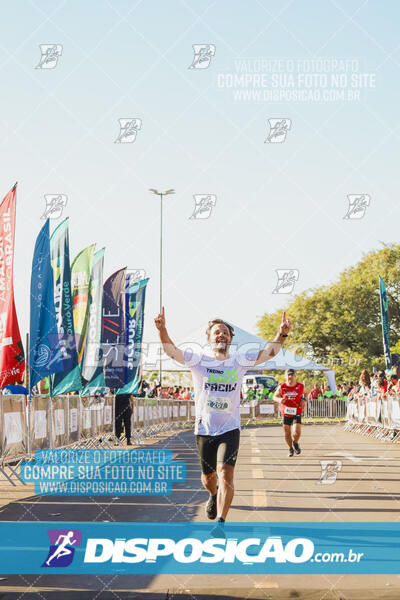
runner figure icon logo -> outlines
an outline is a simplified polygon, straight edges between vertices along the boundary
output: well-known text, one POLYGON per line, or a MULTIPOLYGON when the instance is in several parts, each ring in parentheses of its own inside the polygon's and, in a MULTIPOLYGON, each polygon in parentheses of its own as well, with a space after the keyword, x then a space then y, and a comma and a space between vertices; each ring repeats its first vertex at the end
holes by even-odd
POLYGON ((195 206, 193 212, 189 218, 190 219, 200 220, 201 219, 207 219, 210 217, 213 207, 215 207, 217 199, 216 195, 212 194, 195 194, 193 197, 195 201, 195 206))
POLYGON ((287 133, 291 128, 291 119, 285 118, 276 118, 270 119, 268 121, 270 129, 269 134, 264 143, 283 143, 286 139, 287 133))
POLYGON ((53 69, 57 66, 59 57, 62 56, 63 46, 59 44, 40 44, 41 57, 36 69, 53 69))
POLYGON ((63 194, 45 194, 45 199, 46 205, 45 210, 41 218, 44 219, 50 218, 51 219, 57 219, 62 216, 63 209, 67 204, 67 195, 63 194))
POLYGON ((295 284, 299 278, 299 269, 277 269, 276 272, 278 279, 275 289, 271 292, 274 294, 292 294, 295 284))
POLYGON ((135 284, 146 278, 146 271, 143 269, 136 268, 138 269, 126 269, 125 280, 125 288, 122 293, 128 293, 130 288, 135 284))
POLYGON ((216 46, 212 44, 195 44, 191 47, 193 47, 194 55, 193 60, 188 69, 207 69, 209 66, 212 58, 215 54, 216 50, 216 46))
POLYGON ((347 196, 349 203, 348 211, 347 212, 343 219, 348 219, 355 220, 362 219, 364 216, 367 208, 370 204, 371 196, 367 194, 349 194, 347 196))
POLYGON ((44 567, 54 567, 56 568, 69 566, 72 562, 74 556, 75 550, 74 546, 79 548, 82 538, 82 533, 80 530, 56 529, 47 530, 50 542, 50 546, 48 554, 44 562, 41 566, 44 567))
POLYGON ((114 143, 132 143, 136 140, 137 132, 141 129, 142 125, 142 120, 139 118, 119 118, 120 131, 114 143))
POLYGON ((342 470, 342 461, 338 460, 320 460, 321 468, 321 475, 318 484, 330 485, 335 483, 337 478, 338 473, 342 470))

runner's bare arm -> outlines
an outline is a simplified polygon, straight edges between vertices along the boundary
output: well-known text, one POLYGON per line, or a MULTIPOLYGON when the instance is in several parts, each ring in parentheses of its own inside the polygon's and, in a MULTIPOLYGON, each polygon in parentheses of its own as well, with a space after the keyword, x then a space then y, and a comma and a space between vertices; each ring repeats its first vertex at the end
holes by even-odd
POLYGON ((158 329, 159 333, 160 340, 164 351, 168 356, 181 364, 185 364, 183 354, 181 350, 177 348, 170 338, 167 331, 166 327, 165 310, 163 306, 161 312, 154 320, 156 328, 158 329))
POLYGON ((279 332, 276 336, 273 342, 271 342, 267 345, 265 349, 261 350, 260 351, 254 365, 260 364, 274 357, 280 350, 291 328, 291 324, 289 319, 286 319, 286 314, 287 313, 283 312, 282 319, 279 332))
POLYGON ((281 388, 279 384, 273 396, 273 400, 276 402, 281 401, 282 399, 281 392, 281 388))

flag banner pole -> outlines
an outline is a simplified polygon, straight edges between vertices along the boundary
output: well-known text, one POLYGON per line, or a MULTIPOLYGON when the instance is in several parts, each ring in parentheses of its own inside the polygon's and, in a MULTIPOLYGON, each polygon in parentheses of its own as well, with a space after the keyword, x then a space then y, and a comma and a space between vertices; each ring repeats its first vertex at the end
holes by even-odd
POLYGON ((385 362, 386 368, 387 370, 391 369, 390 341, 389 340, 389 321, 388 304, 386 288, 383 280, 380 276, 379 279, 380 299, 381 317, 382 325, 383 343, 385 362))

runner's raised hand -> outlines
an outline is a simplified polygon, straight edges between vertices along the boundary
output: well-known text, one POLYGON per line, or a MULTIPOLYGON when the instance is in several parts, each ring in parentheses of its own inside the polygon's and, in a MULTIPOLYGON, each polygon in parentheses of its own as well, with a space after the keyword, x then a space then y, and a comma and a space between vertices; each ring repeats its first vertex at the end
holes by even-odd
POLYGON ((280 327, 280 333, 286 335, 288 334, 291 328, 291 324, 289 319, 286 318, 286 313, 284 310, 282 317, 282 319, 280 327))
POLYGON ((156 328, 160 331, 166 328, 165 310, 164 307, 162 307, 161 312, 154 320, 156 328))

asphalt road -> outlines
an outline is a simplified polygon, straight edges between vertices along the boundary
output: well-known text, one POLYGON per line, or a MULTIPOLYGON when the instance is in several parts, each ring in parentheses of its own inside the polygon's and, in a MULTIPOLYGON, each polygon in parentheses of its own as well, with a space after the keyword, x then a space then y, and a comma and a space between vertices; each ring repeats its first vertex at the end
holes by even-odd
MULTIPOLYGON (((281 426, 250 427, 243 430, 235 480, 235 496, 228 520, 244 522, 310 521, 315 522, 389 522, 398 520, 400 503, 400 445, 384 443, 344 431, 342 425, 305 425, 301 442, 302 455, 288 458, 281 426), (321 484, 321 461, 341 460, 341 469, 334 484, 321 484)), ((0 582, 0 600, 39 598, 43 599, 142 598, 146 600, 164 600, 169 589, 169 599, 207 600, 213 598, 267 598, 276 599, 303 598, 309 600, 367 600, 400 598, 400 575, 325 575, 261 575, 257 576, 213 575, 161 575, 151 576, 129 575, 88 575, 82 576, 42 575, 6 575, 0 582)), ((185 430, 149 443, 154 448, 169 447, 177 460, 185 460, 187 465, 186 483, 176 484, 170 497, 122 497, 113 501, 110 497, 35 497, 31 488, 20 485, 13 489, 4 479, 0 480, 0 521, 89 521, 96 522, 205 521, 204 506, 207 496, 200 486, 200 472, 192 431, 185 430)))

